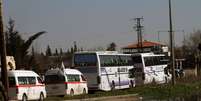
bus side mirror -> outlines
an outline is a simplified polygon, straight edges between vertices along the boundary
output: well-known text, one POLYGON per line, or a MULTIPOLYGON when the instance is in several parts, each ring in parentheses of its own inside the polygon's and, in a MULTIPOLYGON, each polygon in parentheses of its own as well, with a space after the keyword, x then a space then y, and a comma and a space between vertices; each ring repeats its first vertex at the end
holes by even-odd
POLYGON ((46 81, 42 80, 42 84, 45 84, 45 82, 46 81))
POLYGON ((81 74, 82 81, 87 81, 86 77, 85 77, 82 75, 81 74))

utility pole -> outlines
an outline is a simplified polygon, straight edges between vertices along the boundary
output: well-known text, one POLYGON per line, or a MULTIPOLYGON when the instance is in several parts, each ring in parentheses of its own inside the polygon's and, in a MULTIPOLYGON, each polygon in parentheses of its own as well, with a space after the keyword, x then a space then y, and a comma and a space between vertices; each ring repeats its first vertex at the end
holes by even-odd
POLYGON ((3 4, 2 0, 0 0, 0 47, 1 45, 0 49, 1 61, 1 75, 2 79, 1 80, 4 86, 5 91, 3 92, 5 97, 5 101, 8 101, 8 77, 7 72, 6 57, 6 50, 5 39, 4 35, 3 22, 2 4, 3 4))
POLYGON ((143 20, 143 17, 139 18, 135 18, 134 20, 136 21, 136 26, 135 24, 134 29, 136 29, 137 33, 138 42, 137 46, 138 48, 138 52, 143 52, 143 47, 142 49, 143 41, 142 34, 142 30, 144 26, 141 25, 141 21, 143 20))
POLYGON ((169 28, 170 38, 170 44, 171 52, 171 56, 170 61, 171 59, 170 64, 172 71, 172 85, 175 85, 176 84, 175 71, 175 64, 174 49, 174 38, 172 25, 172 21, 171 6, 171 0, 169 0, 169 26, 170 30, 169 28))

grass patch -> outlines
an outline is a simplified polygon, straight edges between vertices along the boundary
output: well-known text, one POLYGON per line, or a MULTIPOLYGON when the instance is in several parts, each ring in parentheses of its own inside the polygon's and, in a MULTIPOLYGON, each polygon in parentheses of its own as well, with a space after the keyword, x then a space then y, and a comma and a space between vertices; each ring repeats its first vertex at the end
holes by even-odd
POLYGON ((47 101, 56 100, 62 100, 77 99, 92 98, 97 97, 114 96, 121 95, 134 94, 138 94, 138 96, 140 96, 144 98, 162 99, 172 98, 182 96, 189 96, 197 94, 201 94, 201 83, 199 78, 199 80, 194 78, 193 81, 188 81, 193 79, 189 78, 184 78, 181 80, 177 80, 177 84, 173 86, 170 84, 159 84, 161 85, 153 84, 145 85, 132 88, 128 89, 121 90, 117 90, 106 92, 102 91, 98 91, 93 94, 80 95, 76 96, 65 96, 64 98, 58 97, 49 97, 46 99, 47 101), (186 82, 187 81, 189 82, 186 82))

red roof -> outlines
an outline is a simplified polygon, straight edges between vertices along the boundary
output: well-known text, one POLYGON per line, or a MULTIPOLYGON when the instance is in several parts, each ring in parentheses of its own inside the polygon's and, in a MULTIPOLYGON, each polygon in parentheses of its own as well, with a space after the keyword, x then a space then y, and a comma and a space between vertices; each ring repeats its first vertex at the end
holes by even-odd
MULTIPOLYGON (((157 42, 153 42, 145 40, 144 42, 143 40, 142 47, 146 47, 159 46, 164 45, 162 44, 157 42)), ((134 43, 135 44, 131 44, 122 48, 127 49, 138 48, 138 44, 134 43)))

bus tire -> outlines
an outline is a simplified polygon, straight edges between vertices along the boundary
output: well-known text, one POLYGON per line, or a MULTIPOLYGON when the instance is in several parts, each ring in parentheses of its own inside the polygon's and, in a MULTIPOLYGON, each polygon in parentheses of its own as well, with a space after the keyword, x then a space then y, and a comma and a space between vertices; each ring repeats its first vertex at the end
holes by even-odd
POLYGON ((39 99, 39 101, 44 101, 44 94, 41 92, 39 99))
POLYGON ((111 90, 115 90, 115 83, 116 82, 112 81, 111 90))
POLYGON ((83 92, 82 94, 85 95, 86 93, 86 89, 84 87, 83 92))
POLYGON ((22 99, 22 101, 28 101, 28 99, 26 95, 27 94, 23 94, 22 99))
POLYGON ((74 90, 72 88, 70 91, 70 96, 74 96, 74 90))

